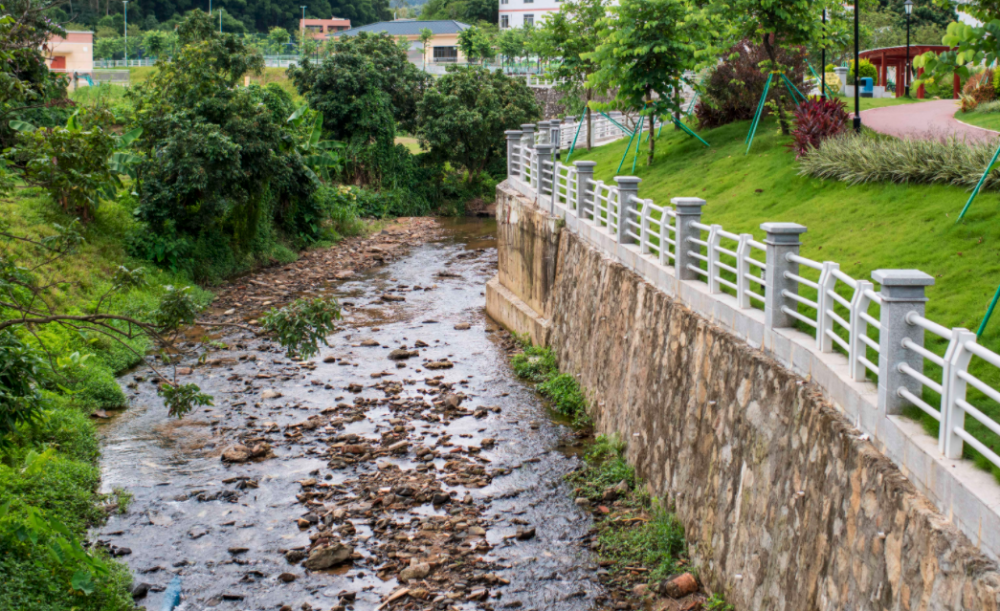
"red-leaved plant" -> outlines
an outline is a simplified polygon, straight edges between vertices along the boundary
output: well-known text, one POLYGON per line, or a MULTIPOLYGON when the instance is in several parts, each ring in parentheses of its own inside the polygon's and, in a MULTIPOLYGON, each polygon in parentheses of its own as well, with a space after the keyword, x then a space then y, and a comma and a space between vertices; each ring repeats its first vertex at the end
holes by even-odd
POLYGON ((813 97, 801 103, 795 110, 795 118, 796 126, 792 134, 794 141, 791 145, 796 151, 796 157, 800 157, 813 148, 819 148, 822 140, 840 133, 846 129, 849 118, 844 101, 837 99, 825 99, 817 97, 813 97))

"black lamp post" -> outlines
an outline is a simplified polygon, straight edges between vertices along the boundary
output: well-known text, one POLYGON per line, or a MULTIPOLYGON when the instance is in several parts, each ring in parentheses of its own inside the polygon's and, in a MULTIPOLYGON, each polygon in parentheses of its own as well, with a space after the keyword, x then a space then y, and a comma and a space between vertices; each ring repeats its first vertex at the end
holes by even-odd
POLYGON ((914 4, 912 0, 906 0, 904 3, 904 7, 906 15, 907 37, 906 57, 904 79, 905 86, 904 91, 906 96, 909 97, 910 93, 910 19, 914 4))
POLYGON ((859 35, 859 22, 860 0, 854 0, 854 82, 855 114, 853 122, 853 127, 857 133, 861 133, 860 100, 860 88, 859 35))
POLYGON ((826 9, 824 8, 822 13, 823 35, 823 45, 821 51, 821 97, 825 100, 827 96, 826 92, 825 77, 826 72, 825 49, 825 39, 826 33, 825 28, 827 13, 826 9))

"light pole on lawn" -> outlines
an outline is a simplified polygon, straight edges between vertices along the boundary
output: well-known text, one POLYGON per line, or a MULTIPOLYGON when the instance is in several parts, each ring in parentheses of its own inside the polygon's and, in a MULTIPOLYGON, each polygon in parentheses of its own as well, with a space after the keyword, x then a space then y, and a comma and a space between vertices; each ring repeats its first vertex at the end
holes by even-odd
POLYGON ((826 81, 825 77, 826 71, 826 57, 825 53, 826 39, 825 40, 826 32, 827 9, 825 7, 822 13, 823 35, 823 45, 821 49, 821 97, 825 100, 827 96, 826 91, 826 81))
POLYGON ((855 114, 853 122, 854 129, 857 133, 861 133, 860 100, 860 88, 859 35, 859 24, 860 0, 854 0, 854 90, 855 114))
POLYGON ((905 86, 904 91, 907 98, 910 94, 910 24, 911 16, 914 4, 912 0, 905 0, 904 5, 906 16, 907 35, 906 52, 906 57, 904 77, 905 86))
POLYGON ((127 42, 127 8, 128 0, 123 0, 124 10, 124 57, 126 71, 128 69, 127 42))
POLYGON ((302 12, 302 18, 300 30, 300 53, 304 52, 305 37, 305 12, 306 6, 301 6, 302 12))

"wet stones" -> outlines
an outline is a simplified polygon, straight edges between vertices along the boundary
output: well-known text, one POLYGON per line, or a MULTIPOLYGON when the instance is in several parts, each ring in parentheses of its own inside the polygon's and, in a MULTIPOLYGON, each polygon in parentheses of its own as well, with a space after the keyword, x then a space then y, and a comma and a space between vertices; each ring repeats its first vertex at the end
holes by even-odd
POLYGON ((308 569, 315 571, 328 569, 343 563, 350 559, 354 553, 354 549, 339 542, 332 542, 328 544, 314 548, 310 552, 308 557, 303 566, 308 569))
POLYGON ((404 360, 418 356, 419 352, 416 350, 396 349, 390 352, 388 356, 389 360, 404 360))
POLYGON ((297 550, 288 550, 285 554, 285 560, 291 564, 295 564, 301 561, 307 557, 307 553, 305 551, 296 549, 297 550))
POLYGON ((290 583, 294 582, 297 578, 295 574, 287 572, 283 572, 278 576, 278 580, 284 583, 290 583))
POLYGON ((455 366, 453 363, 446 359, 444 360, 429 362, 424 365, 424 368, 431 370, 436 370, 449 369, 455 366))
POLYGON ((266 442, 262 442, 255 445, 251 448, 241 444, 232 445, 223 450, 221 460, 228 463, 243 463, 253 459, 258 459, 267 457, 271 451, 271 446, 266 442))
POLYGON ((406 583, 412 580, 418 580, 426 578, 431 573, 431 565, 425 562, 413 564, 401 571, 398 576, 398 580, 402 583, 406 583))

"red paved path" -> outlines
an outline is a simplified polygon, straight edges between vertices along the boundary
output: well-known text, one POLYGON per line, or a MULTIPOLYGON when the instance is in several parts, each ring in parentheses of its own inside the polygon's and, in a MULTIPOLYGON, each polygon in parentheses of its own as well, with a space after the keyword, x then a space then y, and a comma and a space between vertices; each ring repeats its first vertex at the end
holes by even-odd
POLYGON ((960 102, 949 99, 885 107, 862 111, 862 123, 876 131, 902 138, 931 139, 943 140, 950 136, 956 136, 960 139, 970 143, 989 141, 1000 137, 1000 133, 966 124, 953 118, 960 102))

